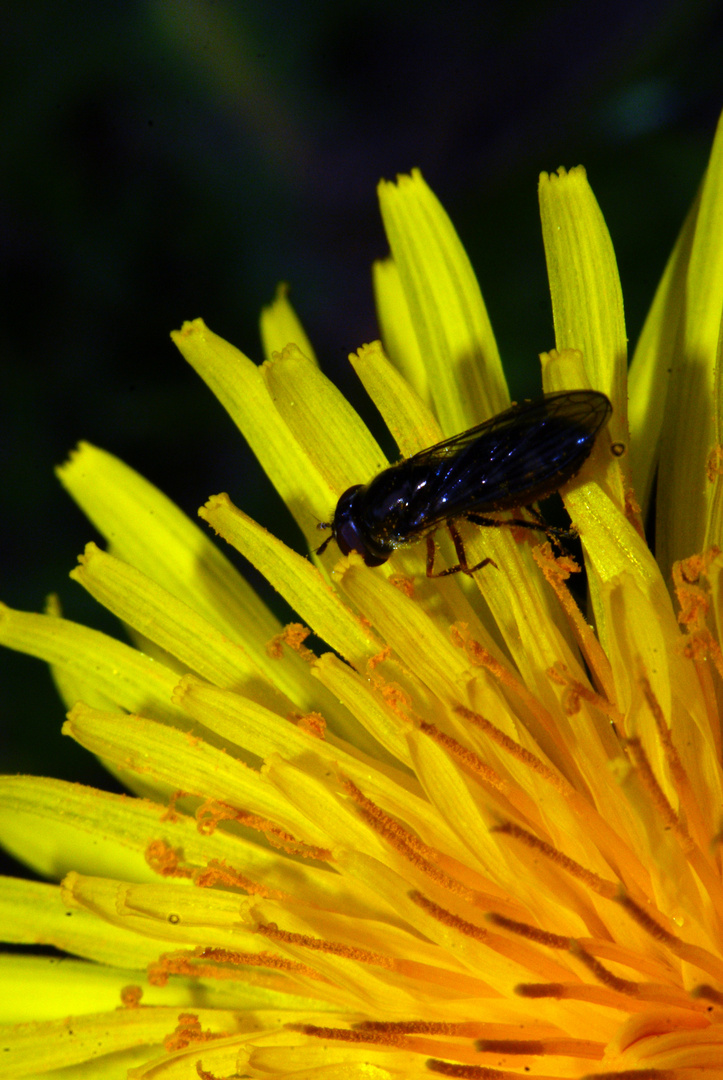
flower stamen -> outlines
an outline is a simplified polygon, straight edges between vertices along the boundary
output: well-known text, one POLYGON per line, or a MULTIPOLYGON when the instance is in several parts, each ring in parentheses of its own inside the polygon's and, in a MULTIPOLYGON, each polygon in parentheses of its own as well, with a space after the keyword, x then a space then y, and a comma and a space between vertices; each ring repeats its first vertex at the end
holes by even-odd
POLYGON ((585 884, 594 891, 607 899, 612 899, 616 897, 619 885, 611 881, 606 881, 597 874, 583 866, 564 854, 552 845, 540 839, 521 827, 511 822, 506 822, 499 825, 493 826, 491 831, 509 836, 520 841, 530 848, 543 855, 562 869, 585 884))
POLYGON ((249 967, 256 967, 303 976, 314 981, 328 982, 327 978, 312 967, 277 954, 269 953, 236 952, 220 948, 210 948, 200 947, 196 952, 184 954, 180 953, 166 955, 148 966, 148 981, 155 986, 165 986, 171 974, 196 978, 209 978, 222 981, 243 979, 245 975, 234 968, 249 967), (214 963, 199 963, 204 960, 212 959, 214 963))
POLYGON ((570 938, 562 935, 558 935, 553 933, 516 920, 510 919, 498 912, 488 912, 486 918, 493 924, 542 945, 556 949, 569 949, 570 938))
POLYGON ((366 823, 396 851, 437 884, 472 904, 479 903, 480 895, 440 868, 440 863, 446 861, 440 853, 422 842, 370 799, 348 778, 342 778, 342 787, 358 806, 360 815, 366 823))
POLYGON ((369 1043, 399 1047, 407 1044, 401 1035, 393 1033, 377 1032, 346 1028, 335 1028, 309 1024, 286 1024, 286 1030, 297 1032, 311 1037, 355 1043, 369 1043))
POLYGON ((603 688, 604 696, 613 701, 614 685, 611 664, 594 632, 593 628, 589 625, 566 585, 571 573, 579 572, 580 569, 572 559, 555 557, 551 545, 548 543, 532 549, 532 555, 554 592, 565 613, 580 648, 593 675, 596 685, 603 688))
POLYGON ((453 707, 453 711, 467 721, 480 729, 505 751, 528 767, 539 776, 551 784, 561 794, 565 792, 567 786, 557 773, 544 764, 540 758, 522 746, 481 715, 460 704, 453 707))
POLYGON ((587 1040, 557 1037, 545 1040, 517 1039, 502 1040, 498 1039, 481 1039, 476 1041, 475 1047, 479 1052, 498 1053, 513 1055, 546 1056, 552 1055, 601 1060, 605 1049, 604 1044, 587 1040))
POLYGON ((461 1080, 513 1080, 513 1076, 519 1075, 484 1066, 462 1065, 453 1064, 449 1062, 436 1059, 429 1059, 426 1063, 427 1068, 434 1072, 461 1080))
POLYGON ((651 938, 662 943, 679 958, 704 971, 713 977, 723 982, 723 962, 707 950, 685 942, 662 926, 650 913, 644 910, 621 888, 615 899, 631 917, 651 938))
POLYGON ((663 791, 653 771, 640 739, 636 735, 625 739, 625 744, 630 752, 636 772, 654 807, 663 822, 663 827, 674 831, 680 835, 684 834, 684 828, 681 824, 677 815, 663 791))
POLYGON ((493 768, 483 761, 475 752, 461 744, 458 740, 442 731, 437 725, 424 721, 420 721, 419 730, 431 738, 459 761, 472 773, 486 784, 502 794, 509 796, 511 787, 509 781, 501 777, 493 768))

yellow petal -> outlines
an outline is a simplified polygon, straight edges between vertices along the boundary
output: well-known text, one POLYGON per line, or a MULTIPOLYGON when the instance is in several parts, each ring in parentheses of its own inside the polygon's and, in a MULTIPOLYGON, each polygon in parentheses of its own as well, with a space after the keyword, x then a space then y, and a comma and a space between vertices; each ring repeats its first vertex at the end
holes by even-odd
MULTIPOLYGON (((23 945, 49 945, 73 955, 126 970, 125 982, 142 981, 146 965, 157 958, 158 947, 147 939, 121 927, 107 928, 89 912, 71 909, 63 899, 59 886, 10 878, 0 878, 0 913, 5 941, 23 945)), ((34 1009, 32 1000, 21 1001, 13 996, 12 1001, 17 1012, 11 1013, 4 1007, 3 1014, 8 1020, 39 1019, 62 1012, 57 1003, 49 1012, 34 1009)), ((4 1006, 10 1005, 11 998, 0 996, 4 1006)), ((86 1008, 98 1004, 92 1000, 86 1002, 86 1008)))
MULTIPOLYGON (((194 671, 215 684, 235 689, 281 712, 291 708, 291 701, 281 690, 280 686, 295 665, 280 665, 270 658, 267 650, 268 640, 254 639, 256 627, 247 624, 239 628, 246 639, 245 646, 230 639, 184 602, 176 598, 132 566, 103 552, 93 544, 89 544, 70 576, 86 588, 97 600, 121 619, 180 661, 183 669, 194 671), (275 687, 271 676, 280 676, 275 687)), ((298 684, 287 686, 295 695, 297 704, 301 704, 296 695, 298 684)), ((308 675, 298 660, 305 676, 301 686, 309 686, 308 675)), ((311 709, 312 701, 309 694, 303 707, 311 709)))
MULTIPOLYGON (((368 760, 354 747, 318 739, 299 726, 281 722, 279 718, 244 698, 212 687, 189 675, 178 685, 177 696, 191 716, 195 716, 212 731, 267 761, 281 757, 299 767, 303 762, 314 777, 314 783, 325 782, 339 770, 355 782, 364 784, 375 801, 397 816, 408 818, 413 827, 425 834, 433 827, 434 817, 415 780, 403 771, 368 760)), ((259 788, 253 799, 267 800, 268 792, 260 780, 241 771, 230 783, 243 784, 252 792, 259 788)), ((285 812, 286 799, 279 800, 276 810, 266 803, 254 802, 250 793, 246 802, 258 813, 273 817, 285 812)), ((318 823, 313 800, 302 801, 301 811, 312 808, 314 838, 306 838, 309 843, 318 843, 316 831, 318 823)), ((204 746, 204 753, 214 760, 214 750, 204 746)), ((268 780, 269 770, 265 769, 262 774, 268 780)), ((199 761, 199 768, 208 768, 199 761)), ((164 739, 165 732, 157 732, 164 739)))
POLYGON ((356 716, 363 718, 363 722, 381 746, 385 747, 393 757, 410 766, 411 762, 406 736, 406 725, 401 717, 371 686, 368 679, 362 676, 332 653, 325 653, 313 663, 312 674, 337 696, 356 716))
MULTIPOLYGON (((615 257, 607 228, 583 168, 578 167, 567 172, 562 168, 555 174, 540 174, 539 201, 553 309, 557 350, 576 349, 582 352, 591 383, 610 396, 620 422, 624 419, 623 381, 626 370, 626 338, 621 290, 615 257)), ((615 438, 623 435, 622 428, 615 438)))
MULTIPOLYGON (((540 174, 539 201, 553 311, 557 353, 577 349, 582 355, 589 385, 606 393, 613 404, 613 414, 608 426, 611 440, 628 448, 627 399, 625 381, 627 366, 627 346, 621 289, 614 251, 606 225, 583 168, 578 167, 567 172, 562 168, 555 174, 540 174)), ((623 508, 630 484, 626 457, 624 473, 620 458, 615 460, 608 476, 616 503, 623 508)))
POLYGON ((280 284, 277 288, 273 302, 261 309, 260 328, 265 359, 271 359, 274 353, 282 351, 288 344, 295 344, 300 352, 312 362, 317 363, 313 348, 299 319, 288 299, 288 285, 280 284))
POLYGON ((503 409, 509 400, 498 352, 479 286, 466 253, 448 216, 418 171, 414 170, 410 176, 400 176, 396 183, 381 181, 378 190, 383 221, 421 352, 429 373, 430 393, 444 436, 450 436, 471 427, 503 409))
POLYGON ((660 444, 672 368, 676 353, 680 322, 685 312, 686 294, 685 283, 700 200, 696 200, 688 215, 663 274, 637 344, 628 375, 631 470, 637 498, 642 510, 642 520, 646 521, 660 454, 660 444))
POLYGON ((113 707, 131 710, 145 709, 146 713, 169 722, 184 723, 183 715, 171 704, 171 695, 178 678, 172 671, 119 641, 99 632, 64 619, 15 611, 0 604, 0 641, 19 651, 44 659, 48 663, 68 670, 87 695, 86 700, 101 707, 113 707))
POLYGON ((396 264, 392 258, 373 262, 373 283, 377 316, 386 352, 399 372, 416 391, 422 401, 430 408, 432 403, 429 387, 429 376, 414 329, 396 264))
POLYGON ((4 845, 40 873, 58 879, 71 868, 123 876, 133 880, 152 880, 155 876, 145 860, 144 851, 154 828, 159 829, 161 812, 158 807, 140 800, 131 800, 77 784, 73 785, 58 780, 9 776, 0 778, 0 831, 4 845))
POLYGON ((723 201, 720 194, 723 183, 723 120, 719 122, 698 205, 693 240, 687 265, 683 317, 679 324, 664 420, 658 486, 656 534, 657 556, 666 578, 674 561, 701 551, 711 544, 720 544, 722 535, 719 499, 720 470, 716 450, 723 442, 723 390, 718 352, 723 303, 723 201), (711 519, 711 503, 716 494, 715 520, 711 519))
POLYGON ((351 354, 349 359, 366 390, 379 410, 403 457, 407 457, 442 440, 442 431, 432 412, 384 355, 379 341, 360 348, 356 354, 351 354))
POLYGON ((199 513, 212 527, 257 567, 315 633, 355 665, 362 663, 378 651, 379 643, 365 627, 360 618, 352 613, 343 603, 336 592, 325 583, 320 574, 310 562, 287 547, 233 505, 226 494, 213 497, 199 513))
POLYGON ((171 334, 172 338, 184 357, 207 383, 243 434, 260 463, 306 535, 312 530, 315 524, 310 508, 323 515, 333 494, 326 483, 292 435, 287 424, 279 414, 264 381, 261 369, 242 353, 209 330, 199 318, 171 334))
POLYGON ((282 628, 251 587, 198 525, 191 521, 160 491, 117 458, 86 443, 81 443, 78 449, 58 471, 59 479, 111 546, 113 553, 139 570, 235 641, 244 639, 245 628, 253 627, 259 640, 270 640, 282 628))
MULTIPOLYGON (((385 456, 359 417, 334 385, 294 346, 288 346, 282 353, 264 364, 261 370, 271 399, 295 440, 305 449, 316 471, 322 476, 327 487, 338 496, 353 483, 365 482, 387 464, 385 456)), ((330 508, 328 493, 323 503, 310 502, 314 513, 324 517, 330 508)))
MULTIPOLYGON (((147 776, 174 793, 182 783, 184 793, 214 800, 277 821, 292 832, 308 824, 291 810, 257 770, 250 768, 223 749, 164 724, 157 723, 139 716, 119 716, 78 705, 70 713, 62 731, 91 751, 126 770, 147 776)), ((308 842, 319 843, 324 834, 317 832, 308 842)))
MULTIPOLYGON (((113 1078, 127 1075, 130 1067, 151 1057, 163 1056, 163 1042, 178 1024, 180 1006, 120 1009, 120 993, 126 973, 113 971, 106 976, 107 992, 103 992, 102 977, 105 973, 91 970, 92 965, 85 965, 86 999, 92 1001, 94 984, 96 988, 95 1007, 103 998, 110 997, 110 988, 116 989, 115 1001, 108 1012, 86 1012, 68 1013, 68 1007, 63 1008, 63 987, 61 983, 55 992, 60 1019, 0 1026, 0 1042, 5 1050, 3 1057, 4 1076, 11 1080, 43 1077, 52 1070, 77 1066, 69 1075, 113 1078)), ((233 1012, 217 1009, 192 1008, 205 1028, 221 1032, 232 1030, 236 1024, 233 1012)), ((23 991, 32 997, 33 988, 40 983, 41 972, 26 970, 23 991)), ((75 975, 73 990, 78 981, 78 966, 66 960, 68 977, 75 975)), ((19 964, 15 985, 18 993, 18 979, 24 972, 19 964)), ((3 989, 6 995, 11 989, 7 984, 3 989)), ((194 1052, 197 1060, 200 1052, 197 1046, 194 1052)), ((184 1011, 194 1004, 190 1000, 184 1011)), ((70 998, 81 996, 70 992, 70 998)))

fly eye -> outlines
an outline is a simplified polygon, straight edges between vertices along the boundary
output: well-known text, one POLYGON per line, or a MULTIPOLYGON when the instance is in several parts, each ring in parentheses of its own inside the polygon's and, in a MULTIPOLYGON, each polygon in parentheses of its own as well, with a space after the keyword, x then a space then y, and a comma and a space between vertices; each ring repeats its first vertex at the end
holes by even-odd
POLYGON ((362 556, 367 566, 379 566, 388 560, 385 556, 381 558, 371 553, 357 525, 353 520, 347 519, 341 523, 336 532, 336 539, 342 554, 347 555, 353 550, 362 556))
POLYGON ((363 555, 365 551, 364 545, 357 528, 353 521, 346 520, 337 527, 336 534, 336 539, 342 554, 347 555, 353 550, 363 555))

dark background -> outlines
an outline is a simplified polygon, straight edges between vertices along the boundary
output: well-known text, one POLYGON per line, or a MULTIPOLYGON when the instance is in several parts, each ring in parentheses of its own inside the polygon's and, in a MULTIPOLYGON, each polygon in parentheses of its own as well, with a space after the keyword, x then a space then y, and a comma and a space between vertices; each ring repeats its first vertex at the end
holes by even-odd
MULTIPOLYGON (((719 2, 464 0, 458 4, 276 0, 170 3, 36 2, 5 12, 0 112, 0 217, 3 302, 0 399, 0 464, 3 486, 0 537, 0 598, 12 605, 40 611, 49 592, 57 591, 68 616, 110 630, 113 624, 66 577, 93 531, 63 493, 52 472, 79 438, 96 442, 138 468, 192 515, 211 493, 223 491, 270 528, 287 536, 288 520, 227 417, 170 343, 169 330, 200 314, 212 328, 260 361, 257 314, 285 279, 323 365, 373 424, 378 422, 348 370, 346 354, 377 336, 370 283, 370 262, 387 251, 374 196, 376 181, 418 165, 454 220, 478 273, 515 396, 540 391, 536 354, 554 344, 536 200, 537 172, 584 163, 614 239, 633 345, 665 260, 703 172, 723 98, 723 5, 719 2)), ((93 758, 58 733, 64 713, 41 663, 0 650, 0 769, 105 783, 93 758)))

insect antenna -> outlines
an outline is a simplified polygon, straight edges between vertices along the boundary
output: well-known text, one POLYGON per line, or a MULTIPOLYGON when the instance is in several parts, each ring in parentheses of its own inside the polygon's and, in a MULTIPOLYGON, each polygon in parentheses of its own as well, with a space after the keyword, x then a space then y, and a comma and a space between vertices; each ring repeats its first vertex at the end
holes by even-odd
POLYGON ((332 529, 330 534, 314 552, 318 555, 322 555, 334 537, 334 535, 332 523, 325 523, 321 522, 317 524, 317 530, 332 529))

